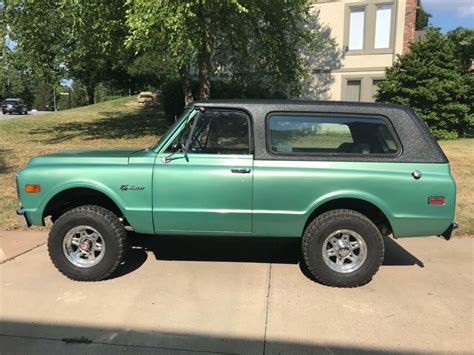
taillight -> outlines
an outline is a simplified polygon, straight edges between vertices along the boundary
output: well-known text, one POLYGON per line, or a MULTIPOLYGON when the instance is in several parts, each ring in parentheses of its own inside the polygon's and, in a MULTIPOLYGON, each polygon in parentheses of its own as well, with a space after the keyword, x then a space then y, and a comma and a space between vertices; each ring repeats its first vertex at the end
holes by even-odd
POLYGON ((443 196, 430 196, 428 199, 428 204, 433 205, 444 205, 445 203, 445 197, 443 196))

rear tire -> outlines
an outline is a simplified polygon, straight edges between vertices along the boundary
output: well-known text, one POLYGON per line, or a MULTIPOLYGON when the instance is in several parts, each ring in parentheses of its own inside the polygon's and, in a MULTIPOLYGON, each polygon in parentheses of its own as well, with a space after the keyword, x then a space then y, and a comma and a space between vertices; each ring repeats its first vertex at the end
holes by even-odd
POLYGON ((48 244, 48 249, 51 260, 57 269, 70 279, 78 281, 97 281, 105 279, 112 274, 124 259, 128 247, 126 230, 116 215, 103 207, 88 205, 75 208, 63 214, 55 221, 49 235, 48 244))
POLYGON ((322 284, 337 287, 356 287, 361 286, 369 282, 378 270, 383 260, 384 254, 384 245, 382 235, 373 222, 360 213, 352 210, 339 209, 326 212, 318 216, 307 227, 302 238, 302 248, 304 260, 309 270, 316 280, 322 284))

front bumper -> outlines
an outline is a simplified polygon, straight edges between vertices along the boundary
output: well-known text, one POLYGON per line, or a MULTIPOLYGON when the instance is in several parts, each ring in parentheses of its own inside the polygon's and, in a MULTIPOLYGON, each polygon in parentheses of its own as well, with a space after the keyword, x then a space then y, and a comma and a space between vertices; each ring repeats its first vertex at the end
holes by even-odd
POLYGON ((452 223, 446 230, 445 232, 440 235, 441 236, 445 239, 448 240, 450 240, 453 234, 453 231, 459 228, 459 225, 456 223, 452 223))
POLYGON ((16 210, 16 214, 23 217, 25 222, 26 222, 27 227, 30 227, 31 225, 31 224, 28 219, 27 215, 23 207, 21 207, 16 210))

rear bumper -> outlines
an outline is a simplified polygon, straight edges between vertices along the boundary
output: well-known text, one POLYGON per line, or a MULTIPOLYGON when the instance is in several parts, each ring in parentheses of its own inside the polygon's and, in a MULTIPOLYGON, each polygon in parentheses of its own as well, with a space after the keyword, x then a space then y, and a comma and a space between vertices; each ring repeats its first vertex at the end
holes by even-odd
POLYGON ((31 225, 31 224, 28 219, 27 215, 23 207, 21 207, 16 210, 16 214, 23 217, 25 221, 27 226, 30 227, 31 225))
POLYGON ((6 113, 23 113, 24 111, 23 109, 11 108, 2 108, 2 111, 6 113))
POLYGON ((442 237, 447 240, 450 240, 453 234, 453 231, 459 228, 459 225, 456 223, 452 223, 446 230, 446 231, 441 234, 442 237))

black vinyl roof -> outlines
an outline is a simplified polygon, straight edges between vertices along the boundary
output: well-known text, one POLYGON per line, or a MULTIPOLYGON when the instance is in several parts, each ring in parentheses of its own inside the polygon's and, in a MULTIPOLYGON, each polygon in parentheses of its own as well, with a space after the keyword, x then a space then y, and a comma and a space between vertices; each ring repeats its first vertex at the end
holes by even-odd
POLYGON ((204 100, 196 101, 190 106, 215 107, 221 107, 227 105, 235 106, 233 105, 245 106, 262 105, 273 106, 277 105, 314 106, 328 106, 341 105, 353 107, 378 107, 401 108, 409 108, 402 105, 386 103, 370 102, 335 101, 324 101, 292 99, 219 99, 213 99, 211 100, 204 100))
MULTIPOLYGON (((396 157, 375 157, 371 156, 363 157, 332 157, 331 160, 396 162, 447 163, 447 159, 440 147, 426 126, 412 109, 406 106, 394 104, 361 102, 294 100, 226 100, 219 100, 196 101, 191 106, 195 107, 229 109, 237 109, 245 111, 251 116, 254 132, 255 158, 260 159, 287 159, 292 160, 296 157, 276 157, 270 154, 266 148, 266 120, 273 113, 309 113, 343 115, 352 114, 370 117, 378 116, 388 120, 391 124, 402 146, 402 153, 396 157)), ((298 160, 328 160, 328 157, 310 156, 312 157, 297 157, 298 160)))

